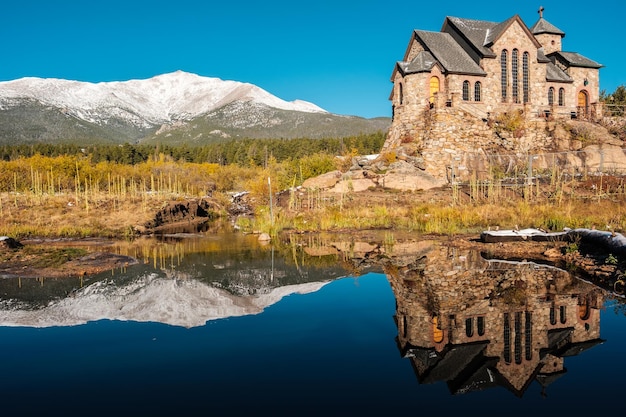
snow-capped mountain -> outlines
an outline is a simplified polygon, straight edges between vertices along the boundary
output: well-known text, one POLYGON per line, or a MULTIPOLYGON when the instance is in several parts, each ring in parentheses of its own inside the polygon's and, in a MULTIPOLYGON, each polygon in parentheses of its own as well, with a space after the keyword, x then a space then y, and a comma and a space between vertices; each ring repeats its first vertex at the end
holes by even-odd
POLYGON ((0 326, 36 327, 71 326, 104 319, 113 320, 147 322, 157 322, 190 328, 204 325, 207 321, 231 317, 257 314, 290 294, 305 294, 317 291, 330 281, 312 282, 273 288, 264 293, 252 296, 242 296, 234 295, 225 290, 213 287, 196 280, 167 278, 156 274, 150 274, 138 278, 127 285, 119 286, 111 280, 97 282, 79 290, 71 296, 54 301, 42 308, 21 308, 12 304, 9 300, 0 302, 0 326))
POLYGON ((252 84, 206 77, 180 71, 141 80, 93 83, 55 79, 29 78, 0 82, 0 144, 67 143, 93 144, 102 143, 128 143, 199 144, 231 138, 250 138, 341 137, 383 131, 389 127, 390 118, 367 119, 359 117, 332 114, 312 103, 299 100, 287 102, 252 84))
POLYGON ((12 81, 0 82, 0 109, 8 108, 24 100, 33 100, 44 105, 62 109, 67 114, 88 122, 102 124, 111 119, 122 119, 141 127, 146 128, 176 121, 187 121, 234 102, 251 102, 277 109, 310 113, 326 113, 326 111, 312 103, 299 100, 287 102, 252 84, 205 77, 181 71, 160 75, 149 79, 112 82, 91 83, 58 79, 24 78, 12 81))

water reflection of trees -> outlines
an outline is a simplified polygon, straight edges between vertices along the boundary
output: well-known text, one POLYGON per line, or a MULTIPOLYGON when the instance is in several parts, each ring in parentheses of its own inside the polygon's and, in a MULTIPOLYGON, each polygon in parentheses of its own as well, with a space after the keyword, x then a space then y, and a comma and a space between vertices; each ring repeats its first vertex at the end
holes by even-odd
POLYGON ((534 380, 545 387, 566 373, 565 358, 578 354, 600 343, 600 310, 604 300, 604 291, 557 268, 525 262, 521 263, 481 259, 480 253, 433 245, 410 262, 390 259, 383 263, 396 298, 397 343, 402 356, 410 360, 420 383, 446 382, 451 392, 455 394, 485 389, 502 385, 520 397, 534 380))

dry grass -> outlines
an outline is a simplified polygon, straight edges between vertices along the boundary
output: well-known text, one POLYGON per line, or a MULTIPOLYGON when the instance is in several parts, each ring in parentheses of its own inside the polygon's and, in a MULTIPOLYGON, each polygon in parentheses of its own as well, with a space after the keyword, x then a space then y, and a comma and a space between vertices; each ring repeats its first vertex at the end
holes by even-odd
POLYGON ((104 194, 94 197, 88 205, 77 204, 74 195, 46 195, 35 198, 27 195, 13 195, 13 193, 1 193, 0 198, 0 235, 5 235, 17 238, 30 237, 122 237, 129 236, 134 226, 143 224, 152 218, 163 204, 164 197, 148 197, 144 199, 130 198, 121 199, 108 197, 104 194))

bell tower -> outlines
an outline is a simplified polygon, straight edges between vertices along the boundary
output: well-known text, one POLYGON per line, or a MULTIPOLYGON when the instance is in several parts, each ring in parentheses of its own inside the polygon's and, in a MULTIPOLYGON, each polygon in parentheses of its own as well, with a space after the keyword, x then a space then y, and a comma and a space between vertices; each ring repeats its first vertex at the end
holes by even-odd
POLYGON ((532 26, 531 31, 539 43, 542 45, 544 53, 547 55, 554 52, 562 51, 562 38, 565 37, 565 33, 553 25, 543 18, 544 7, 542 6, 538 9, 539 16, 539 20, 532 26))

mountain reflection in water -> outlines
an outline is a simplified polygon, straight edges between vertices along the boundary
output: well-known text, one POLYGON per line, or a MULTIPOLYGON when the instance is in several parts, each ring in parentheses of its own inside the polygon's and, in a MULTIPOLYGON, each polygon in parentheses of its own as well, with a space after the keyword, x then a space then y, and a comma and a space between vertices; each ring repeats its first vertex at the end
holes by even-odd
POLYGON ((77 325, 104 319, 145 322, 155 322, 186 327, 202 326, 209 320, 256 314, 290 294, 303 294, 317 291, 332 279, 345 275, 345 270, 339 267, 320 268, 315 265, 299 265, 297 260, 277 255, 273 246, 263 246, 243 236, 225 235, 221 241, 212 239, 184 238, 167 242, 149 240, 143 244, 122 245, 115 250, 144 260, 142 265, 89 277, 26 280, 18 278, 0 280, 0 325, 40 327, 77 325))
POLYGON ((208 409, 216 415, 381 415, 385 414, 498 415, 556 415, 588 412, 615 413, 622 405, 612 400, 621 389, 616 380, 626 372, 622 359, 626 341, 622 335, 624 298, 614 298, 611 292, 554 267, 527 262, 488 260, 475 250, 455 248, 434 240, 303 236, 262 246, 252 236, 202 236, 166 241, 148 240, 139 244, 121 244, 110 250, 139 258, 139 265, 93 277, 31 280, 0 279, 0 365, 5 371, 0 391, 5 393, 3 409, 23 416, 23 406, 39 416, 52 406, 65 407, 68 415, 83 415, 86 409, 106 416, 123 409, 128 413, 159 415, 206 415, 208 409), (570 399, 592 391, 599 401, 575 402, 570 399), (45 386, 39 402, 29 401, 32 391, 45 386), (64 399, 69 392, 81 392, 68 405, 64 399), (607 312, 607 301, 615 307, 619 314, 607 312), (599 327, 603 317, 603 341, 599 327), (237 316, 237 320, 217 320, 237 316))

